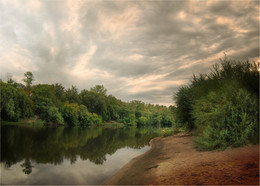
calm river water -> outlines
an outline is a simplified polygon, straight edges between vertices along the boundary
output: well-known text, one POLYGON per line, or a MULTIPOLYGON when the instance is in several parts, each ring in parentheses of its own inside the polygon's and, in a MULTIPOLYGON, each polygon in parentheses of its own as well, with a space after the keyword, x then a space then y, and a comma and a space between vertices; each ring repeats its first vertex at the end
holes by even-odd
POLYGON ((149 150, 148 142, 157 135, 152 128, 139 128, 135 127, 113 128, 96 127, 92 128, 86 127, 70 127, 48 128, 34 128, 14 126, 1 126, 1 184, 100 184, 111 176, 133 158, 149 150))

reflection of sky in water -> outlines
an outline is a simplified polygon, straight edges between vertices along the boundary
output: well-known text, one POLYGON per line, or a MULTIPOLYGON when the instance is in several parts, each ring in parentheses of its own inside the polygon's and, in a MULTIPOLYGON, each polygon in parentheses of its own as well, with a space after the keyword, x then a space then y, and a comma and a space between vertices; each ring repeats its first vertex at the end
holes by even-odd
POLYGON ((1 184, 100 184, 110 177, 124 165, 132 159, 137 156, 149 150, 150 146, 146 146, 140 149, 124 148, 117 150, 114 154, 110 155, 106 155, 106 161, 102 165, 98 165, 93 163, 88 160, 81 160, 78 156, 76 162, 71 165, 70 160, 64 160, 61 165, 45 164, 39 164, 32 162, 33 169, 32 173, 28 175, 23 172, 21 165, 24 161, 22 161, 8 168, 5 167, 3 163, 1 163, 1 184))

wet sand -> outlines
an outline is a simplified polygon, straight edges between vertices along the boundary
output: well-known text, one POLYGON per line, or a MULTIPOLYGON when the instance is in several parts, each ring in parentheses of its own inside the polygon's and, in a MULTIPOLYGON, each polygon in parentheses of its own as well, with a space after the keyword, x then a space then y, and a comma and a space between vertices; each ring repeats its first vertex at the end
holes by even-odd
POLYGON ((250 145, 243 147, 233 149, 229 148, 224 151, 217 151, 201 152, 194 149, 193 145, 192 136, 184 134, 179 134, 175 136, 169 136, 165 138, 160 137, 153 139, 150 143, 152 148, 144 154, 133 159, 103 184, 114 185, 177 185, 195 185, 208 184, 213 185, 217 184, 226 185, 259 185, 259 145, 250 145))

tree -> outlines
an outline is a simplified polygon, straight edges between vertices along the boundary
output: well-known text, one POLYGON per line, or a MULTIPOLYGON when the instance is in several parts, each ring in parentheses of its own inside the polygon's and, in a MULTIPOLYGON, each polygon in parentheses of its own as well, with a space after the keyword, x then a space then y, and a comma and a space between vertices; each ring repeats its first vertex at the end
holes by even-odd
POLYGON ((32 81, 34 80, 34 76, 33 76, 32 72, 27 72, 24 74, 25 78, 23 81, 26 83, 26 90, 28 95, 30 96, 31 94, 31 89, 32 81))
POLYGON ((35 114, 39 115, 40 118, 45 121, 59 124, 63 124, 63 119, 58 109, 54 104, 56 99, 55 94, 55 92, 52 86, 51 85, 43 84, 39 84, 34 86, 33 85, 32 94, 32 99, 34 103, 35 113, 35 114))
POLYGON ((107 91, 107 89, 105 89, 103 85, 96 85, 96 86, 91 88, 90 91, 93 91, 100 94, 105 95, 106 95, 107 91))
POLYGON ((88 112, 87 107, 83 105, 81 105, 79 106, 78 115, 78 121, 80 125, 87 125, 91 124, 92 116, 92 114, 88 112))
POLYGON ((25 85, 30 87, 32 83, 33 79, 34 81, 34 77, 32 73, 33 72, 27 72, 23 75, 27 78, 23 80, 25 81, 24 82, 27 84, 25 85))
POLYGON ((63 117, 66 124, 71 125, 77 125, 78 123, 78 115, 79 107, 77 103, 72 103, 66 102, 63 107, 62 112, 63 117))
POLYGON ((192 105, 194 100, 192 98, 192 89, 188 86, 184 86, 180 88, 174 97, 174 98, 176 101, 177 109, 176 113, 178 120, 177 122, 181 123, 183 126, 190 130, 193 129, 194 125, 194 123, 191 112, 192 112, 192 105))
POLYGON ((12 86, 12 85, 2 82, 1 83, 1 105, 0 103, 1 109, 1 117, 4 119, 14 121, 18 121, 18 119, 32 116, 32 106, 33 104, 30 98, 26 95, 22 89, 17 89, 12 86))
POLYGON ((66 100, 65 89, 62 84, 61 84, 56 83, 52 85, 52 87, 54 91, 55 99, 54 103, 56 107, 61 108, 66 100))
POLYGON ((82 90, 79 96, 80 98, 81 104, 85 105, 87 108, 89 112, 98 114, 98 115, 102 116, 103 120, 106 121, 109 119, 108 116, 106 101, 106 97, 103 95, 94 91, 92 91, 82 90))
POLYGON ((75 86, 72 86, 72 87, 68 89, 65 91, 66 99, 71 103, 79 103, 78 90, 75 86))

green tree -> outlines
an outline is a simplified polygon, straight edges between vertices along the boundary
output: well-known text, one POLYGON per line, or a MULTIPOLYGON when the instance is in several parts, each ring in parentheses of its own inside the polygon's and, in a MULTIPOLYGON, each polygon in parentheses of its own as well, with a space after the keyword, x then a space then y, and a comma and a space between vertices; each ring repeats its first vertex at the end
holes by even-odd
POLYGON ((81 104, 85 105, 89 111, 89 112, 98 114, 98 115, 102 116, 103 120, 106 121, 109 119, 108 114, 106 102, 106 97, 103 95, 99 93, 92 91, 82 90, 79 96, 81 104))
POLYGON ((105 95, 106 95, 107 91, 107 89, 105 89, 103 85, 96 85, 96 86, 91 88, 90 91, 93 91, 100 94, 105 95))
POLYGON ((52 86, 51 85, 43 84, 40 84, 33 86, 32 93, 32 99, 34 103, 35 113, 36 114, 43 120, 49 123, 62 124, 64 123, 61 114, 58 109, 54 104, 56 100, 55 93, 55 92, 52 86))
POLYGON ((66 101, 65 89, 62 84, 61 84, 56 83, 52 85, 52 89, 54 90, 54 94, 55 98, 54 102, 55 106, 59 108, 60 109, 66 101))
POLYGON ((34 77, 32 73, 33 72, 26 72, 25 75, 24 73, 25 79, 22 80, 26 83, 26 85, 25 89, 29 96, 31 95, 31 86, 34 79, 34 77))
POLYGON ((62 115, 66 124, 69 125, 78 125, 79 107, 77 103, 72 103, 66 102, 63 107, 62 110, 62 115))
POLYGON ((194 127, 194 120, 192 117, 192 113, 191 115, 192 109, 193 99, 192 90, 191 88, 187 86, 182 86, 175 95, 174 98, 176 101, 177 109, 176 114, 177 118, 177 122, 182 124, 185 127, 190 130, 194 127))
POLYGON ((79 107, 78 116, 78 120, 80 125, 90 125, 92 121, 92 114, 88 112, 87 107, 83 105, 80 105, 79 107))
POLYGON ((1 110, 1 118, 6 120, 17 121, 21 118, 31 117, 32 115, 32 102, 29 97, 25 94, 23 90, 14 88, 12 85, 2 82, 1 83, 1 106, 0 104, 1 110))
POLYGON ((56 106, 51 106, 49 107, 48 108, 47 112, 47 116, 48 117, 44 118, 47 122, 51 123, 50 122, 54 124, 59 124, 63 125, 64 124, 64 120, 61 114, 58 109, 59 108, 54 107, 56 106))
POLYGON ((75 86, 72 86, 72 87, 68 89, 65 91, 66 99, 68 101, 71 103, 79 103, 79 99, 78 90, 75 86))

